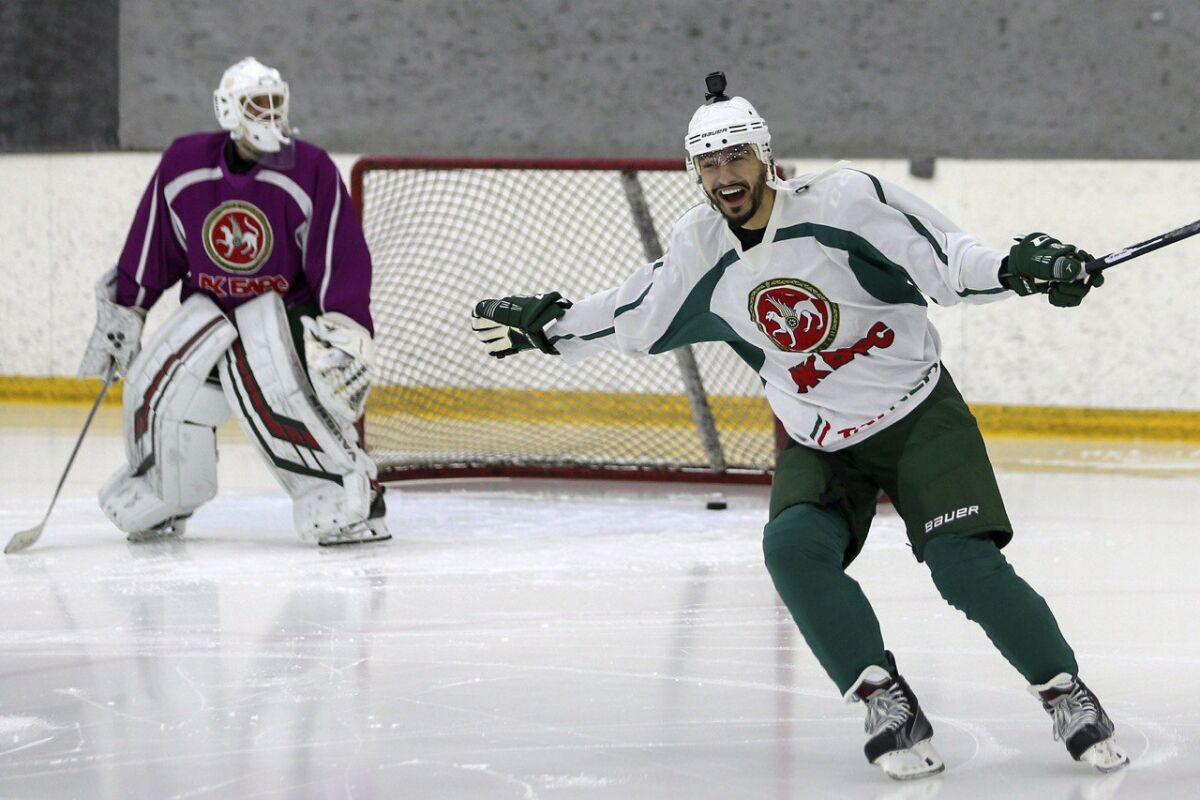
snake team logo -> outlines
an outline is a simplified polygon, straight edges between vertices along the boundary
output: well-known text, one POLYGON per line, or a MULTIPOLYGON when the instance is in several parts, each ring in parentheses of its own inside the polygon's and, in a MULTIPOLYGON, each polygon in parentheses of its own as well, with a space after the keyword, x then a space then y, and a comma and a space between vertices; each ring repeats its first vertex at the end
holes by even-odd
POLYGON ((758 326, 782 351, 809 352, 825 349, 837 335, 839 316, 838 306, 823 295, 817 288, 806 282, 793 279, 773 279, 761 283, 749 293, 749 311, 758 326))
POLYGON ((273 242, 272 230, 265 214, 258 207, 243 201, 228 201, 221 204, 209 214, 204 223, 203 234, 204 245, 209 256, 216 264, 227 271, 248 274, 258 271, 271 253, 273 242))

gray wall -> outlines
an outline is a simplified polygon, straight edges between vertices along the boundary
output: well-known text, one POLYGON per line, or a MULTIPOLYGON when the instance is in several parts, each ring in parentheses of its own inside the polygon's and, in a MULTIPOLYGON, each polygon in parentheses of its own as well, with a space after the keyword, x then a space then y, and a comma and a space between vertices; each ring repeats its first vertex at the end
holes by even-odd
MULTIPOLYGON (((225 65, 249 52, 282 69, 294 90, 293 120, 305 137, 337 151, 488 155, 677 155, 687 120, 702 97, 702 76, 723 67, 734 90, 751 98, 771 124, 777 152, 789 156, 1200 158, 1200 137, 1194 135, 1200 104, 1200 3, 1195 0, 974 0, 762 0, 746 3, 717 0, 286 0, 121 0, 119 30, 119 147, 157 150, 182 131, 213 128, 209 95, 225 65)), ((78 125, 79 142, 103 142, 113 109, 100 109, 101 90, 71 118, 14 124, 10 107, 0 109, 0 147, 62 140, 64 125, 78 125)), ((19 21, 44 26, 62 60, 58 71, 34 70, 35 85, 61 90, 65 73, 75 86, 105 86, 104 56, 116 45, 100 23, 92 52, 64 47, 60 31, 41 14, 19 21)), ((71 6, 67 25, 88 27, 118 0, 69 3, 2 0, 3 10, 71 6)), ((28 49, 29 35, 2 33, 3 67, 43 60, 44 50, 28 49)))
POLYGON ((22 151, 105 150, 116 148, 118 113, 117 64, 118 0, 88 0, 79 3, 68 0, 0 0, 0 151, 22 151))

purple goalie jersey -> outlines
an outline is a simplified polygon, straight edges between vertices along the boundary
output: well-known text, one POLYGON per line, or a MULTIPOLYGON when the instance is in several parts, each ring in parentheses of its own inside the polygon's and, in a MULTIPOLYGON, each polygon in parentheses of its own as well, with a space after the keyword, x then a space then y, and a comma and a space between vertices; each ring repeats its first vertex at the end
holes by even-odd
POLYGON ((175 140, 166 151, 140 203, 118 263, 118 303, 148 309, 173 283, 182 282, 181 299, 200 292, 227 311, 267 291, 280 292, 287 306, 315 302, 322 312, 342 312, 374 333, 370 315, 371 261, 359 220, 334 163, 323 149, 297 139, 294 164, 285 170, 258 164, 244 174, 231 173, 224 156, 228 132, 190 134, 175 140))

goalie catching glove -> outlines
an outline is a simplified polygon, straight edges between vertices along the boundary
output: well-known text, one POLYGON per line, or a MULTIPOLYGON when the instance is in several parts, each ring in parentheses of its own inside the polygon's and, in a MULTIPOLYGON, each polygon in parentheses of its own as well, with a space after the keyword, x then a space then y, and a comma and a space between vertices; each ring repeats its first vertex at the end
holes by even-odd
POLYGON ((1098 272, 1088 276, 1083 266, 1093 257, 1086 252, 1042 233, 1032 233, 1020 239, 1010 250, 1000 274, 1001 282, 1022 297, 1036 293, 1047 293, 1050 304, 1061 307, 1078 306, 1091 289, 1102 285, 1105 278, 1098 272))
POLYGON ((496 299, 485 299, 476 304, 472 314, 472 326, 477 336, 485 346, 489 355, 499 359, 526 350, 536 348, 547 354, 557 355, 558 351, 552 346, 546 334, 546 328, 559 319, 572 304, 556 291, 545 294, 530 296, 512 296, 496 299))
POLYGON ((140 350, 141 335, 146 313, 144 309, 119 305, 116 301, 118 275, 115 267, 105 272, 97 281, 94 288, 97 307, 96 323, 77 373, 79 377, 99 376, 105 378, 110 363, 114 363, 118 374, 123 376, 127 374, 132 362, 140 350))
POLYGON ((370 334, 362 325, 345 315, 335 311, 315 317, 303 317, 305 358, 309 377, 319 402, 343 427, 353 426, 362 415, 370 388, 370 371, 373 365, 373 342, 370 334))

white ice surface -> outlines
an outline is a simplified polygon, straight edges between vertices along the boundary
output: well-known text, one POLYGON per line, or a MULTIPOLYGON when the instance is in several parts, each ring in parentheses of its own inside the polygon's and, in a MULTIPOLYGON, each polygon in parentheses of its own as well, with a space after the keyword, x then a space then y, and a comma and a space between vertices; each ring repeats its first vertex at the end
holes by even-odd
MULTIPOLYGON (((396 485, 388 495, 392 543, 327 550, 302 544, 291 530, 289 504, 233 428, 222 430, 221 497, 196 514, 183 542, 127 545, 94 504, 95 490, 122 456, 116 416, 105 408, 40 542, 0 561, 0 798, 486 798, 490 800, 708 798, 1071 799, 1200 797, 1200 627, 1199 452, 1098 446, 1072 450, 1030 441, 1009 446, 999 474, 1018 533, 1007 554, 1020 573, 1047 598, 1134 761, 1126 772, 1106 777, 1070 760, 1041 709, 979 630, 939 599, 924 567, 911 559, 896 515, 882 509, 865 552, 850 570, 876 606, 889 645, 933 721, 946 775, 910 785, 891 782, 862 758, 862 708, 842 704, 775 595, 759 551, 767 501, 764 488, 728 489, 729 511, 705 511, 705 489, 568 482, 496 482, 396 485)), ((0 538, 38 522, 86 409, 0 406, 0 538)))

